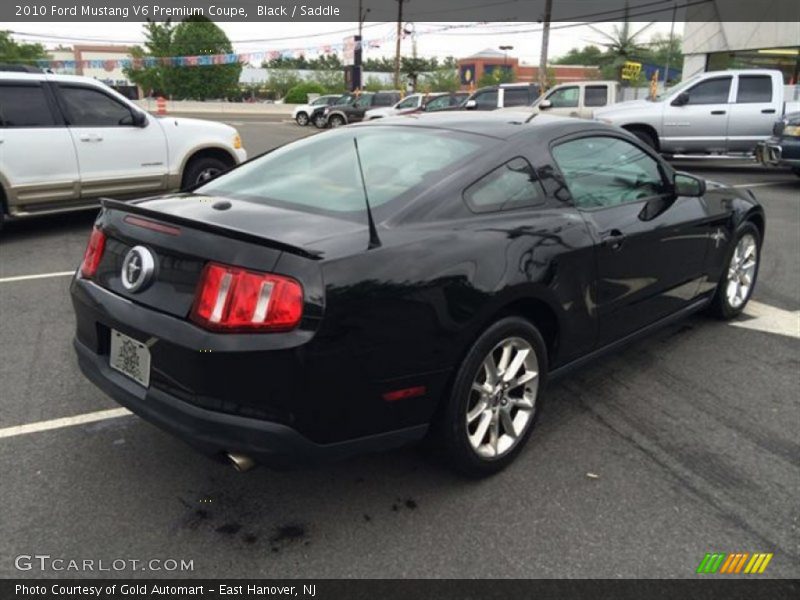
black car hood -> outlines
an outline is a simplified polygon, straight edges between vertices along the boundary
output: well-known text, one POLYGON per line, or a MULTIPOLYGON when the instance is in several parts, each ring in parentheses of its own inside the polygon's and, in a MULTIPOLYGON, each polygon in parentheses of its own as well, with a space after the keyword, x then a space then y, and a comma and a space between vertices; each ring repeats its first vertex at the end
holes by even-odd
POLYGON ((321 257, 339 253, 347 249, 366 248, 368 240, 366 214, 363 223, 304 211, 287 209, 265 204, 219 196, 211 196, 189 193, 147 199, 127 204, 135 212, 145 212, 154 217, 204 228, 222 229, 233 234, 241 234, 252 240, 260 239, 269 243, 276 243, 288 250, 296 249, 305 254, 321 257))

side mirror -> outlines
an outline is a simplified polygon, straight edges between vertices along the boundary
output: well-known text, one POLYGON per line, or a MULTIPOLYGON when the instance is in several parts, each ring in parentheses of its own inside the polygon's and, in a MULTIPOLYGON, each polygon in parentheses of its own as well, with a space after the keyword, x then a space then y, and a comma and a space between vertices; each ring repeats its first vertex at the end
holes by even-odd
POLYGON ((681 92, 671 103, 672 106, 682 106, 688 104, 690 96, 689 96, 688 92, 681 92))
POLYGON ((674 177, 674 188, 676 196, 699 197, 704 195, 706 191, 706 184, 704 180, 682 172, 677 172, 674 177))
POLYGON ((552 103, 550 100, 544 99, 538 104, 538 108, 542 110, 548 109, 552 107, 552 103))
POLYGON ((477 104, 476 100, 472 99, 465 101, 464 108, 468 110, 473 110, 477 108, 477 104))

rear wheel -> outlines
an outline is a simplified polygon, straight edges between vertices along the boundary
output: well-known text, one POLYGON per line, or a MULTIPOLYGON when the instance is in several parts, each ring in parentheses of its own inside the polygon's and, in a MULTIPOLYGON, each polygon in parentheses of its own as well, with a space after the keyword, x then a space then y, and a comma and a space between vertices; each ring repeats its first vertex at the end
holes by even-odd
POLYGON ((303 112, 299 112, 296 116, 296 123, 300 126, 307 126, 309 122, 309 117, 307 113, 303 112))
POLYGON ((542 404, 541 391, 544 385, 547 371, 547 359, 545 345, 537 329, 528 321, 519 317, 507 317, 497 322, 486 330, 474 344, 460 367, 447 403, 441 414, 440 438, 452 466, 468 476, 479 477, 496 473, 511 463, 524 446, 538 417, 542 404))
POLYGON ((732 250, 730 252, 709 311, 716 316, 723 319, 731 319, 740 314, 751 297, 756 281, 760 259, 761 236, 758 229, 752 222, 745 222, 737 231, 732 250))
POLYGON ((331 128, 337 128, 346 125, 345 119, 340 115, 331 115, 328 120, 331 128))

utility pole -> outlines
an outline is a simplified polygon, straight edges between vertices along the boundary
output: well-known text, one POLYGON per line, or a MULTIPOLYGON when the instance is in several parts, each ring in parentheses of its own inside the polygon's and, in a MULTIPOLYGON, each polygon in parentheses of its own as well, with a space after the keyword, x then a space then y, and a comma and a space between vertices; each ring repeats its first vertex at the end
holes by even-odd
POLYGON ((401 42, 402 38, 403 4, 410 0, 396 0, 398 3, 398 15, 396 33, 397 37, 396 44, 395 64, 394 85, 395 89, 400 90, 400 66, 401 42))
POLYGON ((552 0, 546 0, 542 34, 542 46, 541 51, 538 77, 541 94, 547 89, 547 71, 548 53, 550 26, 552 7, 552 0))
POLYGON ((358 0, 358 34, 355 40, 354 57, 354 64, 352 82, 352 89, 361 89, 363 86, 363 71, 362 67, 363 63, 363 23, 371 9, 362 10, 362 0, 358 0))
POLYGON ((664 73, 664 89, 667 90, 668 80, 668 75, 670 64, 670 57, 673 43, 674 35, 674 29, 677 7, 677 1, 673 5, 673 9, 671 26, 667 52, 666 57, 664 73))

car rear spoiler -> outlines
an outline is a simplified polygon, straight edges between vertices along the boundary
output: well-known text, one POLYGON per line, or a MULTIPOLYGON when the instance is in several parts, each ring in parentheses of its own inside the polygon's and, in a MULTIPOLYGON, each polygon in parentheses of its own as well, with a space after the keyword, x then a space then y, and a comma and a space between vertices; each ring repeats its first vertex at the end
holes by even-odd
POLYGON ((178 216, 140 206, 134 203, 121 201, 109 198, 100 198, 101 206, 105 209, 112 209, 140 215, 206 232, 224 235, 231 238, 263 246, 271 247, 314 260, 318 260, 322 257, 321 253, 308 250, 304 248, 268 238, 263 237, 232 228, 178 216))

